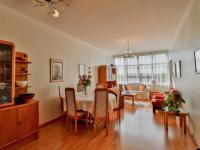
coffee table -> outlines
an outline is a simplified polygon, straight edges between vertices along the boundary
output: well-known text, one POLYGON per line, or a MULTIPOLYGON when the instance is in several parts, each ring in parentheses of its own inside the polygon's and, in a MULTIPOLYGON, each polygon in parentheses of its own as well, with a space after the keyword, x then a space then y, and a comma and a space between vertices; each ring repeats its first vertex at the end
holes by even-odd
POLYGON ((134 102, 137 98, 137 93, 134 91, 122 91, 122 96, 125 97, 130 97, 132 101, 132 105, 134 106, 134 102))

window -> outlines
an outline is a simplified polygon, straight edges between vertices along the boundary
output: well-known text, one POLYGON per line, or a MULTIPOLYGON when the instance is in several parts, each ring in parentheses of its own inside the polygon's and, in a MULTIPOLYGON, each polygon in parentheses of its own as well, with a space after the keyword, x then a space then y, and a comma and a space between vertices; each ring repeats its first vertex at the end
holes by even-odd
POLYGON ((124 83, 122 84, 133 83, 138 83, 151 84, 151 82, 154 78, 156 80, 158 85, 165 86, 165 87, 169 85, 169 68, 168 53, 160 53, 162 54, 158 54, 144 55, 138 56, 134 58, 117 58, 116 57, 115 62, 117 69, 117 77, 118 83, 124 83))

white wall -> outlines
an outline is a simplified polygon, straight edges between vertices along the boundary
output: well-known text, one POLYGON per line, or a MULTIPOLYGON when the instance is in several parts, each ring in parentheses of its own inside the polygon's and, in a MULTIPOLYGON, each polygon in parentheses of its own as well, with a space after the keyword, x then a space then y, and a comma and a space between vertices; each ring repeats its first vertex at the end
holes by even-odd
POLYGON ((103 51, 72 37, 57 30, 42 24, 19 13, 13 10, 1 6, 0 11, 0 39, 13 42, 16 44, 16 50, 26 52, 30 55, 30 60, 33 62, 30 66, 29 71, 32 75, 29 82, 32 87, 29 91, 36 94, 35 98, 40 102, 39 106, 40 120, 40 124, 44 123, 59 116, 60 114, 60 106, 58 96, 58 85, 61 85, 63 88, 67 86, 71 86, 76 84, 78 80, 78 64, 84 64, 92 67, 92 82, 94 87, 97 81, 97 71, 95 68, 100 64, 106 64, 109 59, 109 55, 103 51), (51 58, 61 59, 64 60, 64 82, 58 83, 50 83, 50 79, 49 60, 51 58))
POLYGON ((179 31, 172 47, 171 56, 172 60, 174 61, 181 60, 182 66, 181 71, 182 69, 182 77, 180 78, 175 78, 175 85, 177 89, 180 89, 187 102, 185 106, 186 108, 190 113, 189 127, 199 145, 200 143, 200 74, 196 74, 195 71, 194 56, 194 52, 199 46, 200 48, 200 1, 198 0, 194 0, 194 1, 191 8, 182 25, 182 26, 179 31))

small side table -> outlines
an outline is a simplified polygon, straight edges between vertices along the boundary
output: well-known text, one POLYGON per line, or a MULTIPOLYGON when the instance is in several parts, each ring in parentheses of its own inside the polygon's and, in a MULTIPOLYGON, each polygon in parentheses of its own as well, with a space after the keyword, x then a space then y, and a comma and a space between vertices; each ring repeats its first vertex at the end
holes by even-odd
POLYGON ((137 93, 133 91, 131 91, 127 93, 124 91, 122 93, 123 98, 124 97, 130 97, 132 100, 132 104, 134 107, 134 102, 137 98, 137 93))
MULTIPOLYGON (((187 130, 186 132, 186 116, 190 113, 183 111, 185 110, 181 109, 179 114, 180 120, 180 127, 184 127, 184 132, 186 135, 187 130)), ((164 111, 164 120, 165 130, 168 131, 168 116, 171 115, 175 115, 175 112, 171 111, 164 111)))

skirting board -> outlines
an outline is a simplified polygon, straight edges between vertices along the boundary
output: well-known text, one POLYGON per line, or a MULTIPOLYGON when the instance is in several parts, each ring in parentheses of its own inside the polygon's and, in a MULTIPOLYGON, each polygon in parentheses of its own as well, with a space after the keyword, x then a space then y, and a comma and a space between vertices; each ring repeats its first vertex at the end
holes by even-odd
POLYGON ((194 141, 199 148, 200 148, 200 141, 198 141, 197 137, 193 134, 192 133, 190 129, 191 128, 187 128, 187 129, 189 132, 189 133, 194 140, 194 141))
POLYGON ((200 141, 198 141, 197 137, 194 135, 192 136, 195 142, 200 149, 200 141))
POLYGON ((39 128, 42 128, 50 124, 59 120, 65 116, 65 114, 62 114, 62 115, 51 120, 40 125, 39 124, 39 128))

